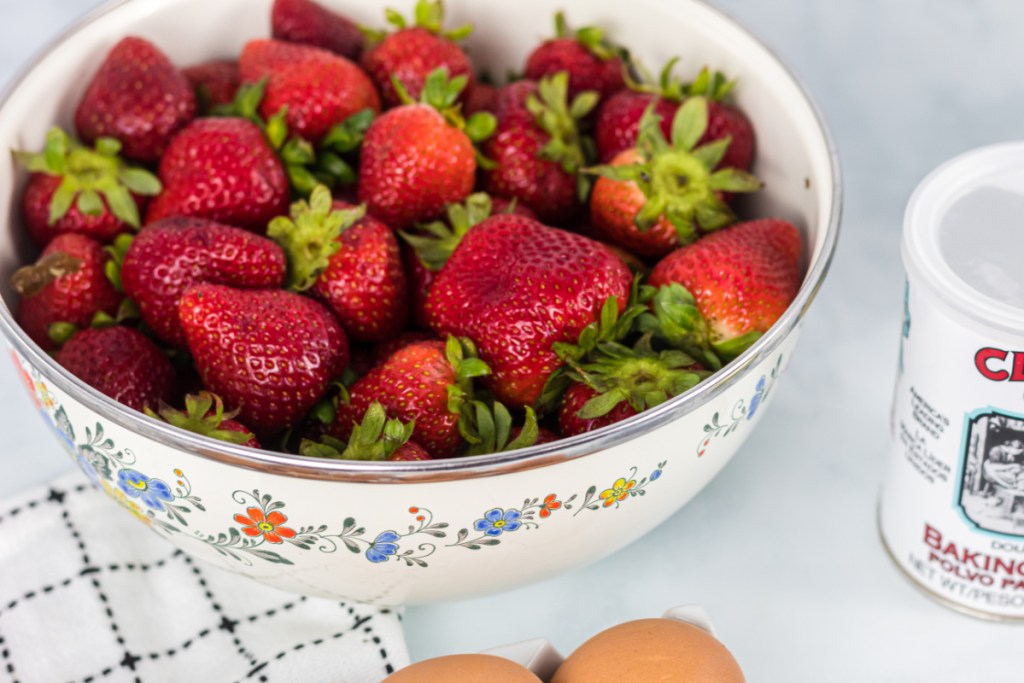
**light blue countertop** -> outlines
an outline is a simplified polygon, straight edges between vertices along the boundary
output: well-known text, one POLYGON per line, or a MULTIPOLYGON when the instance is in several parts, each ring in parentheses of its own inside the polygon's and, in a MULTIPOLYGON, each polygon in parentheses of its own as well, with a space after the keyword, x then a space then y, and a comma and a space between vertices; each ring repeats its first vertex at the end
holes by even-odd
MULTIPOLYGON (((886 558, 876 532, 875 507, 888 444, 887 420, 895 369, 903 279, 898 247, 903 208, 915 184, 935 165, 969 148, 1024 136, 1024 89, 1018 66, 1024 62, 1024 5, 1003 0, 860 0, 718 0, 718 4, 755 31, 801 75, 820 103, 838 141, 845 171, 846 211, 838 254, 831 274, 808 319, 799 349, 764 421, 731 464, 692 503, 651 534, 596 565, 534 586, 480 599, 407 610, 406 631, 413 658, 472 651, 543 635, 565 653, 607 625, 657 614, 679 603, 703 603, 752 682, 1024 681, 1024 654, 1019 627, 977 621, 942 608, 915 590, 886 558)), ((68 461, 32 409, 9 363, 0 363, 1 498, 67 470, 68 461)), ((0 0, 0 82, 6 81, 31 54, 96 2, 92 0, 0 0)))

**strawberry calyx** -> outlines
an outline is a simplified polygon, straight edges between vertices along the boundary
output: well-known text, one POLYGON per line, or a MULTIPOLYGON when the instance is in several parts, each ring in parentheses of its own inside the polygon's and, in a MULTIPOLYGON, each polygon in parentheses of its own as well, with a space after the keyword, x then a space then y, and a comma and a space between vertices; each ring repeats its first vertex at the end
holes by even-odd
POLYGON ((493 208, 490 196, 482 192, 469 195, 463 203, 450 203, 446 209, 447 222, 439 220, 416 225, 421 235, 403 230, 399 233, 405 241, 411 245, 422 263, 430 270, 436 272, 443 267, 470 229, 492 215, 493 208))
POLYGON ((149 417, 162 420, 181 429, 229 443, 242 444, 249 442, 255 436, 250 432, 222 428, 223 423, 235 419, 239 410, 225 411, 223 401, 219 396, 208 391, 201 391, 197 394, 190 394, 185 397, 185 410, 178 410, 161 401, 158 410, 154 411, 147 406, 144 410, 149 417))
POLYGON ((467 337, 458 338, 449 334, 446 344, 445 356, 455 375, 455 382, 447 386, 447 407, 450 412, 457 415, 463 415, 467 407, 474 399, 474 379, 492 374, 492 369, 479 357, 475 344, 467 337))
POLYGON ((539 437, 539 430, 535 411, 530 407, 525 407, 525 418, 521 430, 515 438, 511 438, 514 426, 514 419, 505 405, 498 401, 493 401, 490 405, 480 400, 473 400, 468 403, 462 413, 458 424, 460 433, 469 445, 464 454, 469 456, 516 450, 534 445, 539 437))
POLYGON ((299 454, 306 456, 336 459, 371 461, 381 461, 386 459, 409 441, 414 431, 415 421, 406 423, 394 418, 388 418, 385 410, 379 402, 374 402, 367 409, 361 422, 355 425, 347 443, 329 435, 324 435, 320 442, 303 439, 299 447, 299 454))
POLYGON ((652 333, 647 333, 632 347, 613 341, 601 342, 595 350, 595 360, 585 364, 574 364, 568 375, 570 379, 586 384, 598 393, 586 402, 577 413, 578 418, 593 419, 606 415, 623 402, 627 402, 638 412, 656 406, 696 385, 711 373, 695 369, 696 359, 678 349, 656 350, 652 347, 652 333))
POLYGON ((113 243, 103 249, 110 255, 110 259, 104 264, 104 272, 107 278, 118 292, 123 293, 123 285, 121 276, 121 272, 126 255, 135 237, 128 234, 123 234, 116 237, 113 243))
POLYGON ((667 101, 679 104, 689 97, 700 96, 714 102, 722 102, 736 86, 736 80, 730 80, 721 72, 712 72, 705 66, 691 83, 686 83, 673 75, 674 68, 681 58, 673 57, 664 65, 657 79, 653 78, 648 71, 638 64, 633 64, 643 76, 642 80, 636 80, 628 70, 624 70, 624 77, 627 87, 637 92, 655 95, 667 101))
POLYGON ((349 209, 334 209, 331 192, 325 185, 315 185, 308 200, 300 200, 290 205, 290 217, 280 216, 273 218, 267 227, 267 236, 281 246, 285 253, 288 264, 286 287, 292 291, 300 292, 310 288, 328 265, 330 258, 342 247, 337 238, 345 231, 362 219, 365 214, 365 205, 349 209))
POLYGON ((316 147, 302 136, 292 134, 286 122, 288 107, 284 105, 268 119, 262 118, 259 109, 265 95, 269 77, 265 77, 257 82, 244 84, 240 87, 232 103, 215 107, 210 114, 215 116, 244 118, 260 128, 270 146, 277 154, 281 161, 292 188, 299 196, 308 197, 318 183, 333 189, 341 185, 352 185, 356 180, 354 159, 375 116, 373 110, 368 108, 355 113, 332 127, 316 147))
POLYGON ((568 97, 569 74, 565 70, 539 80, 537 94, 532 94, 527 98, 526 107, 533 116, 537 126, 549 136, 549 141, 538 153, 539 158, 560 164, 565 172, 577 176, 580 184, 578 190, 582 198, 589 193, 590 177, 579 172, 596 157, 596 149, 592 139, 580 133, 580 123, 598 104, 600 97, 596 91, 585 91, 577 95, 569 104, 568 97))
POLYGON ((395 75, 391 75, 391 82, 401 102, 406 105, 413 104, 425 104, 433 108, 441 114, 449 125, 464 132, 469 139, 476 145, 488 139, 497 129, 497 118, 489 112, 476 112, 467 119, 463 114, 459 96, 468 84, 468 76, 460 75, 450 78, 448 68, 443 66, 435 69, 427 75, 418 101, 412 98, 404 84, 395 75))
POLYGON ((659 288, 646 287, 650 310, 643 313, 637 320, 637 327, 641 332, 650 333, 657 339, 676 349, 682 350, 691 355, 705 367, 716 370, 740 355, 762 336, 760 332, 754 331, 729 339, 717 339, 707 321, 700 311, 692 294, 681 283, 670 283, 659 288))
MULTIPOLYGON (((468 37, 473 32, 473 24, 468 23, 453 29, 445 31, 443 27, 445 15, 443 4, 441 0, 418 0, 415 6, 412 25, 400 12, 390 8, 385 9, 385 19, 398 31, 410 28, 419 28, 424 29, 433 34, 455 41, 459 41, 468 37)), ((371 40, 379 42, 387 36, 388 32, 363 26, 359 29, 371 40)))
POLYGON ((585 171, 621 182, 634 182, 643 192, 647 200, 634 217, 634 223, 641 232, 649 230, 664 216, 675 228, 681 244, 693 243, 699 236, 699 231, 711 231, 727 226, 736 220, 735 214, 722 198, 722 193, 747 193, 759 190, 763 184, 752 174, 733 168, 714 170, 722 159, 732 139, 727 137, 697 146, 708 127, 708 106, 705 97, 692 97, 680 106, 673 120, 671 143, 665 139, 660 127, 661 117, 655 113, 653 104, 646 109, 640 122, 637 148, 641 160, 630 164, 594 166, 585 171))
POLYGON ((588 26, 572 31, 562 11, 557 11, 554 16, 555 32, 556 38, 573 38, 595 56, 603 61, 607 61, 616 57, 625 58, 627 54, 625 49, 612 43, 606 39, 603 29, 595 26, 588 26))
POLYGON ((161 192, 162 186, 158 178, 143 168, 129 165, 119 156, 122 146, 118 140, 107 136, 97 139, 93 149, 89 149, 73 139, 59 127, 53 127, 48 131, 43 152, 37 153, 14 151, 14 157, 30 172, 59 177, 63 180, 54 193, 49 207, 48 224, 55 225, 74 205, 83 215, 100 216, 107 208, 118 220, 137 229, 141 222, 137 205, 132 195, 155 196, 161 192))

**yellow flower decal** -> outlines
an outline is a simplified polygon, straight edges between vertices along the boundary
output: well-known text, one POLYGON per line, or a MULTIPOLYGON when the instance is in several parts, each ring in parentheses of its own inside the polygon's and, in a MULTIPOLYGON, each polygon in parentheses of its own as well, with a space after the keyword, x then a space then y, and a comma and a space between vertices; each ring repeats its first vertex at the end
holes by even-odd
POLYGON ((128 499, 126 495, 118 488, 112 486, 105 480, 100 482, 103 490, 121 506, 133 514, 139 520, 148 525, 152 525, 152 520, 138 504, 128 499))
POLYGON ((614 483, 612 487, 601 492, 600 497, 604 502, 603 507, 609 507, 626 499, 629 495, 630 490, 636 485, 636 481, 632 479, 627 481, 625 478, 619 478, 614 483))

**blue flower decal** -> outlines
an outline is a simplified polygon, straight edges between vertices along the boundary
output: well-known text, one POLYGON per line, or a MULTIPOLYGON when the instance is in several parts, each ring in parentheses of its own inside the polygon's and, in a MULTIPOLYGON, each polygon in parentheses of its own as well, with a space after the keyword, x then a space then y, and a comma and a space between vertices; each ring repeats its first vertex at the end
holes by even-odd
POLYGON ((77 448, 73 440, 73 430, 62 408, 52 417, 44 411, 43 414, 47 424, 60 440, 62 445, 72 455, 76 454, 77 448))
POLYGON ((397 543, 400 537, 395 531, 384 531, 377 536, 370 547, 366 551, 365 555, 370 562, 377 563, 385 562, 398 551, 399 547, 397 543))
POLYGON ((164 510, 164 501, 172 501, 174 497, 168 485, 161 480, 148 477, 140 472, 132 469, 123 469, 118 472, 118 487, 130 498, 138 498, 148 507, 158 510, 164 510))
POLYGON ((653 482, 660 478, 662 474, 662 469, 657 469, 653 471, 649 477, 649 481, 653 482))
POLYGON ((96 488, 101 488, 101 482, 93 466, 80 450, 75 457, 79 466, 91 481, 96 488))
POLYGON ((522 515, 521 512, 515 509, 502 510, 501 508, 494 508, 484 514, 483 518, 478 520, 474 524, 474 529, 479 532, 483 532, 486 536, 496 537, 505 532, 512 532, 520 528, 521 524, 520 519, 522 515))
POLYGON ((762 375, 757 383, 754 396, 750 399, 750 404, 747 415, 747 419, 749 420, 753 418, 760 404, 766 385, 766 378, 762 375))

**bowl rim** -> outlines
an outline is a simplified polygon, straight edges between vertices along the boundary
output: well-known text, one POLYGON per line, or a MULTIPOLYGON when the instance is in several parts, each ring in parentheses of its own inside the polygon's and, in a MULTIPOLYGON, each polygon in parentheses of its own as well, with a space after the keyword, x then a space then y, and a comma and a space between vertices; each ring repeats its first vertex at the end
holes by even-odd
MULTIPOLYGON (((693 389, 630 418, 584 434, 518 450, 469 457, 410 462, 332 460, 243 447, 182 430, 138 412, 97 391, 63 369, 21 330, 5 302, 0 307, 0 329, 14 349, 58 388, 114 424, 166 445, 218 463, 276 475, 308 479, 386 484, 461 480, 499 475, 539 468, 581 458, 607 449, 662 426, 701 407, 723 394, 748 368, 761 362, 775 351, 801 321, 821 287, 830 268, 838 239, 843 203, 842 173, 837 145, 821 109, 804 83, 765 41, 730 14, 704 0, 693 0, 742 30, 763 48, 795 85, 809 107, 827 148, 832 182, 828 224, 819 256, 807 273, 797 295, 780 319, 758 340, 740 356, 693 389)), ((33 70, 72 35, 120 7, 140 0, 109 0, 79 18, 32 56, 0 92, 1 110, 33 70)))

